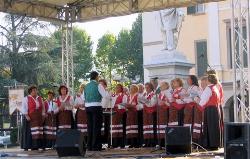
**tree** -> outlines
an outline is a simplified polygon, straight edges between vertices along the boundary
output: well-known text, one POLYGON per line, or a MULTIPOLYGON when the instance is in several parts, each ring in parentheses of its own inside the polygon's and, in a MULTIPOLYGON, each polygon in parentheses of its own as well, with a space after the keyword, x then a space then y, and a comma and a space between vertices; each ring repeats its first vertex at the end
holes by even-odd
POLYGON ((98 41, 98 43, 95 58, 95 65, 98 71, 102 72, 102 76, 106 79, 110 79, 112 77, 110 76, 113 68, 113 64, 111 60, 112 51, 113 51, 116 40, 116 38, 113 34, 109 33, 105 33, 98 41))
POLYGON ((131 39, 129 30, 121 30, 119 34, 118 35, 113 52, 111 56, 111 60, 113 61, 115 69, 115 72, 120 75, 123 80, 127 75, 127 69, 131 61, 130 60, 130 50, 131 52, 130 41, 131 39))
POLYGON ((23 68, 23 63, 25 63, 23 57, 26 55, 34 53, 40 52, 39 47, 38 49, 39 42, 36 40, 42 40, 36 38, 37 36, 34 37, 32 33, 33 32, 38 29, 44 29, 47 25, 46 23, 42 23, 34 19, 23 16, 14 15, 10 14, 8 14, 4 17, 5 25, 6 26, 0 25, 0 32, 1 38, 7 42, 0 44, 0 49, 1 53, 7 55, 7 59, 9 59, 3 64, 5 64, 4 68, 8 67, 10 71, 9 72, 10 77, 19 81, 24 82, 22 78, 24 76, 20 76, 20 72, 23 70, 20 71, 20 68, 23 68), (29 43, 32 42, 32 44, 29 43))
POLYGON ((131 49, 130 54, 130 64, 129 64, 127 69, 128 75, 129 78, 135 80, 135 79, 137 75, 140 79, 141 80, 137 82, 143 82, 144 77, 143 62, 143 55, 142 36, 142 16, 140 13, 139 15, 134 23, 133 22, 132 28, 130 32, 131 38, 130 45, 131 49))
MULTIPOLYGON (((93 60, 92 49, 93 41, 92 43, 90 36, 85 32, 87 31, 74 27, 73 28, 73 55, 74 65, 75 89, 79 89, 78 88, 80 84, 79 79, 86 79, 88 74, 92 69, 93 65, 93 60)), ((53 57, 54 61, 58 63, 58 65, 57 69, 61 69, 61 44, 62 32, 63 31, 59 30, 55 32, 54 32, 53 36, 55 45, 56 47, 51 51, 50 55, 53 57)))

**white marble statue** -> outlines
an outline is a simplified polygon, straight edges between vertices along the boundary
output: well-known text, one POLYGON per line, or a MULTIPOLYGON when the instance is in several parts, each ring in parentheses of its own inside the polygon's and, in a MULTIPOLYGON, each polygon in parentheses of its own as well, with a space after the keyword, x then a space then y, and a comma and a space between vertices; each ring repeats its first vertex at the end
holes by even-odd
POLYGON ((167 9, 159 11, 160 16, 161 30, 162 32, 164 49, 167 50, 172 50, 176 49, 178 41, 180 29, 181 29, 182 22, 184 18, 184 13, 180 10, 182 9, 173 8, 169 8, 171 9, 167 9))

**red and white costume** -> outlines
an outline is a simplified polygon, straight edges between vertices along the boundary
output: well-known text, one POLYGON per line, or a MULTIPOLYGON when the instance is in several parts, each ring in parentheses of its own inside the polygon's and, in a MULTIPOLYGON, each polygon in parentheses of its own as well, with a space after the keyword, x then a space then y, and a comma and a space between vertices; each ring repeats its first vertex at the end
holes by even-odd
POLYGON ((82 95, 78 94, 77 95, 75 99, 75 106, 79 106, 79 107, 76 112, 75 119, 76 119, 77 129, 83 133, 85 137, 86 135, 87 137, 87 119, 85 107, 84 97, 84 93, 80 94, 82 95))
POLYGON ((22 106, 22 112, 24 115, 28 115, 30 118, 30 124, 31 130, 32 140, 43 139, 43 120, 42 115, 44 115, 44 107, 42 98, 39 96, 35 97, 35 98, 30 95, 29 95, 23 99, 22 106))
POLYGON ((63 100, 62 96, 60 96, 57 98, 57 102, 59 109, 62 105, 63 106, 66 108, 63 110, 59 110, 58 117, 58 128, 61 129, 71 129, 73 124, 72 125, 73 121, 73 115, 72 108, 73 110, 74 101, 73 97, 69 95, 66 95, 66 96, 63 100))
POLYGON ((173 126, 181 126, 183 121, 183 109, 185 105, 185 103, 184 99, 186 96, 186 90, 183 88, 181 87, 174 90, 172 96, 173 101, 170 106, 169 111, 169 120, 168 125, 173 126))

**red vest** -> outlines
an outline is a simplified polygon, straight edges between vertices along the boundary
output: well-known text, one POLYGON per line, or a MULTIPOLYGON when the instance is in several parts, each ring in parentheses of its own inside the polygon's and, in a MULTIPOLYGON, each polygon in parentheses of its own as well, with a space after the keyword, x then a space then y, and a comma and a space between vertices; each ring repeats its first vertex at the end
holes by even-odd
MULTIPOLYGON (((179 94, 179 92, 180 94, 183 89, 182 87, 181 89, 177 90, 179 89, 176 90, 176 88, 173 93, 173 98, 176 99, 180 99, 181 97, 179 94)), ((171 106, 173 106, 177 109, 179 110, 183 108, 185 105, 186 104, 179 104, 175 102, 173 102, 172 101, 171 106)))
MULTIPOLYGON (((158 97, 158 99, 164 102, 168 102, 168 100, 165 94, 161 92, 160 93, 158 97)), ((165 104, 163 105, 159 105, 163 108, 166 109, 170 108, 165 104)))
MULTIPOLYGON (((36 109, 36 104, 35 100, 37 100, 31 97, 32 96, 27 96, 28 100, 28 114, 29 114, 33 113, 36 109)), ((39 95, 39 97, 37 97, 38 103, 39 103, 38 110, 42 112, 42 99, 39 95)))
POLYGON ((138 104, 138 94, 137 94, 133 97, 131 98, 134 98, 130 100, 130 98, 131 96, 128 97, 128 103, 132 105, 133 106, 132 110, 135 111, 137 111, 136 107, 138 104))
POLYGON ((217 89, 216 85, 212 85, 208 87, 211 89, 212 93, 212 94, 208 101, 204 106, 204 110, 206 107, 213 106, 217 107, 219 104, 220 99, 219 98, 219 94, 217 94, 216 89, 217 89))
POLYGON ((125 107, 124 109, 118 109, 118 104, 124 103, 123 102, 124 93, 120 94, 122 95, 119 94, 116 99, 114 107, 114 109, 117 113, 121 113, 122 114, 126 112, 126 111, 125 107))
POLYGON ((217 84, 220 95, 220 99, 219 97, 220 101, 219 100, 220 103, 218 104, 222 105, 224 101, 223 102, 224 98, 224 94, 223 89, 221 83, 219 83, 217 84))
MULTIPOLYGON (((60 97, 58 97, 56 101, 59 108, 61 105, 60 97)), ((67 103, 69 101, 71 96, 68 96, 66 100, 67 103)))
MULTIPOLYGON (((144 105, 144 108, 147 113, 152 113, 156 111, 156 105, 149 107, 146 105, 144 105)), ((148 99, 150 101, 155 94, 153 93, 155 92, 151 92, 147 97, 147 101, 148 99)))

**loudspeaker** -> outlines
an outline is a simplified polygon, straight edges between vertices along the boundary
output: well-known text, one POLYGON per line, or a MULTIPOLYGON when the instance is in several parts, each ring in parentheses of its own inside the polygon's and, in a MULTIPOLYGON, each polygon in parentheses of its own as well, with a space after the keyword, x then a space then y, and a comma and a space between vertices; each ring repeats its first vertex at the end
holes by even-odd
POLYGON ((248 123, 225 123, 224 130, 224 138, 225 136, 224 143, 224 155, 225 159, 250 159, 250 141, 249 136, 250 138, 250 124, 248 123))
POLYGON ((191 153, 191 137, 192 139, 191 133, 191 129, 190 127, 182 126, 168 126, 167 128, 166 126, 165 132, 166 136, 165 139, 166 153, 175 154, 187 154, 191 153))
POLYGON ((69 130, 60 130, 57 132, 57 136, 55 146, 57 153, 59 157, 68 156, 84 156, 86 152, 86 147, 84 137, 82 133, 80 131, 72 129, 67 129, 69 130))

